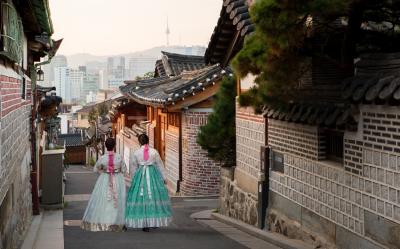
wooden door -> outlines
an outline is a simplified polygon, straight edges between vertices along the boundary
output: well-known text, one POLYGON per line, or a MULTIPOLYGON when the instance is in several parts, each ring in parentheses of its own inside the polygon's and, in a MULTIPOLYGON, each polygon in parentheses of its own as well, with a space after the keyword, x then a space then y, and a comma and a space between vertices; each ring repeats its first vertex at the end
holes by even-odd
POLYGON ((165 161, 165 150, 167 123, 167 115, 165 114, 159 114, 158 117, 159 130, 159 134, 158 139, 159 137, 158 148, 159 154, 163 161, 165 161))

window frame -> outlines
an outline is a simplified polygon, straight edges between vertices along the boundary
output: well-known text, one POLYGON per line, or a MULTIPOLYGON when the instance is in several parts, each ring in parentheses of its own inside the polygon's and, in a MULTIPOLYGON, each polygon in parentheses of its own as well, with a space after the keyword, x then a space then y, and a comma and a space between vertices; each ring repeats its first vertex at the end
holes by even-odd
POLYGON ((0 5, 1 16, 0 21, 1 21, 0 32, 0 54, 5 56, 12 61, 16 63, 21 65, 23 60, 24 52, 23 46, 24 44, 24 35, 22 21, 14 5, 9 1, 3 1, 0 5))
POLYGON ((333 129, 326 129, 324 130, 325 150, 325 156, 326 160, 335 162, 343 164, 344 162, 344 131, 333 129))

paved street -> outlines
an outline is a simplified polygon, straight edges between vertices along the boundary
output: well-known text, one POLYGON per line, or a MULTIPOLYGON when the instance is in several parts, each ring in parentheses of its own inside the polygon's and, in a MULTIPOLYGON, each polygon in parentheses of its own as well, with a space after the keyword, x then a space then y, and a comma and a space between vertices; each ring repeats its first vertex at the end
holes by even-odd
MULTIPOLYGON (((185 248, 196 249, 215 248, 222 249, 226 248, 233 249, 249 248, 229 238, 205 225, 190 218, 190 214, 205 210, 213 209, 217 207, 217 199, 201 199, 173 198, 174 218, 173 224, 169 228, 153 230, 149 233, 145 233, 140 230, 129 230, 123 233, 110 233, 106 232, 98 233, 87 232, 80 229, 79 224, 86 206, 88 197, 91 192, 97 178, 97 174, 91 172, 81 166, 73 166, 68 169, 67 173, 66 196, 67 206, 64 211, 64 233, 65 249, 134 249, 138 248, 143 249, 161 248, 166 249, 174 249, 185 248)), ((277 247, 272 246, 270 247, 262 247, 266 249, 277 247)), ((251 241, 251 236, 246 238, 251 241)), ((264 242, 258 242, 262 243, 268 244, 264 242)))

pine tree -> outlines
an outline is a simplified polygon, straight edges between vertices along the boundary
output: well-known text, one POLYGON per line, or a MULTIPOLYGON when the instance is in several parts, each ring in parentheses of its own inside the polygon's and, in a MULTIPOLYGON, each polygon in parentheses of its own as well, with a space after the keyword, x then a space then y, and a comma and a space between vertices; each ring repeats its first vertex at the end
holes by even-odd
POLYGON ((400 2, 389 0, 300 0, 292 1, 270 0, 257 0, 250 10, 251 17, 256 27, 255 32, 246 40, 243 48, 234 59, 232 65, 241 78, 249 73, 256 75, 256 87, 240 96, 239 102, 244 105, 251 105, 260 110, 260 105, 266 105, 274 106, 290 102, 295 99, 299 80, 309 68, 307 61, 314 56, 324 57, 334 62, 344 68, 352 68, 354 60, 359 53, 372 52, 398 52, 400 39, 400 2), (315 46, 313 42, 316 37, 320 40, 324 41, 324 45, 315 46))
POLYGON ((215 100, 213 108, 213 112, 209 115, 207 124, 201 127, 198 136, 197 142, 201 147, 207 151, 210 157, 219 162, 225 167, 235 166, 236 161, 235 152, 236 148, 235 125, 235 99, 236 95, 235 86, 236 81, 234 77, 225 77, 222 82, 219 90, 215 97, 215 100))

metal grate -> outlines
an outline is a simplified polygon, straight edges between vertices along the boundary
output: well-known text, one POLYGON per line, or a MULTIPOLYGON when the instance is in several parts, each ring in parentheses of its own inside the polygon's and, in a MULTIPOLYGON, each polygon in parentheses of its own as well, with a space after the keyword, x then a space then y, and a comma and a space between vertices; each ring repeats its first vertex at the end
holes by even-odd
POLYGON ((343 162, 343 137, 344 133, 339 131, 333 131, 330 130, 326 131, 326 153, 327 159, 339 162, 343 162))

